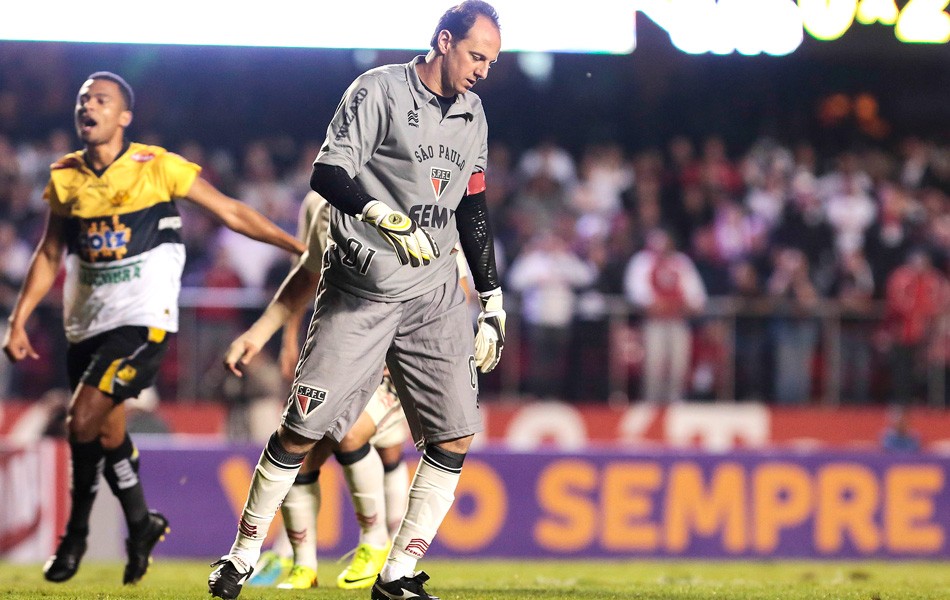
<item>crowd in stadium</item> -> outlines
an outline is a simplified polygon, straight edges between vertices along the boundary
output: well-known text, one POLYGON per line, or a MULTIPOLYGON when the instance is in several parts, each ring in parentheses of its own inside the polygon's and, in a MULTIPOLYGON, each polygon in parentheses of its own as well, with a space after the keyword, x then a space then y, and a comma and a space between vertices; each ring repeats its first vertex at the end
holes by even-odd
MULTIPOLYGON (((808 143, 784 144, 763 137, 747 148, 727 148, 721 136, 702 138, 673 137, 665 146, 630 153, 616 143, 595 143, 573 154, 551 139, 519 152, 499 140, 491 145, 488 192, 503 277, 519 307, 515 313, 520 392, 527 397, 597 400, 608 396, 604 363, 620 360, 630 382, 630 397, 665 401, 722 397, 724 338, 734 336, 730 396, 798 405, 821 399, 828 339, 837 340, 840 398, 846 402, 927 402, 929 370, 947 368, 950 249, 950 146, 908 136, 890 151, 868 146, 825 155, 808 143), (630 314, 625 327, 607 329, 607 317, 618 299, 630 314), (840 328, 834 339, 824 336, 829 322, 840 328)), ((206 179, 261 211, 288 231, 295 231, 298 207, 307 189, 316 143, 295 144, 283 140, 255 140, 236 152, 191 141, 173 149, 203 166, 206 179)), ((43 139, 23 140, 0 136, 0 311, 9 311, 44 223, 43 191, 51 163, 76 145, 69 131, 57 129, 43 139)), ((271 290, 287 271, 287 258, 278 251, 233 235, 202 214, 190 209, 183 222, 188 254, 184 286, 271 290)), ((245 323, 238 308, 208 305, 197 309, 199 334, 195 355, 210 366, 245 323)), ((3 364, 3 397, 42 393, 38 385, 61 377, 52 365, 23 365, 15 371, 3 364)), ((54 353, 59 344, 58 307, 51 306, 37 327, 49 331, 41 345, 54 353)), ((161 142, 160 136, 146 133, 137 140, 161 142)))

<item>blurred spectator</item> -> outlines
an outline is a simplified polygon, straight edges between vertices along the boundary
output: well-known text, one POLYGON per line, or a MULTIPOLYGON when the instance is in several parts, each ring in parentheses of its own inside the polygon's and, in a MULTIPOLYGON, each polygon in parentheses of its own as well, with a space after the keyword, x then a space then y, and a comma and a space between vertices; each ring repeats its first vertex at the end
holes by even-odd
MULTIPOLYGON (((201 397, 220 398, 227 372, 221 365, 224 351, 229 345, 242 331, 241 309, 223 302, 219 305, 200 306, 195 309, 194 338, 191 342, 195 358, 192 364, 196 373, 200 374, 198 391, 201 397)), ((237 272, 231 267, 232 261, 223 247, 211 248, 212 261, 198 285, 207 289, 211 294, 229 291, 238 291, 242 289, 242 281, 237 272)))
POLYGON ((809 276, 809 267, 807 259, 801 251, 794 249, 785 249, 777 253, 773 272, 768 282, 768 293, 775 303, 774 340, 775 401, 781 404, 803 404, 811 398, 812 386, 812 365, 818 338, 818 324, 813 312, 821 298, 809 276))
POLYGON ((570 214, 566 189, 558 180, 540 172, 528 178, 512 198, 510 208, 507 212, 509 232, 506 248, 512 257, 521 252, 523 247, 534 237, 554 227, 555 221, 565 214, 570 214))
POLYGON ((862 167, 861 157, 854 151, 846 151, 839 154, 835 159, 835 168, 818 178, 818 194, 822 199, 845 194, 868 194, 872 191, 873 183, 872 179, 862 167))
POLYGON ((5 438, 5 442, 15 446, 26 446, 34 444, 44 437, 65 439, 67 434, 66 429, 67 409, 71 399, 71 392, 65 388, 54 387, 47 390, 37 399, 31 403, 25 414, 18 419, 5 438))
POLYGON ((939 178, 939 167, 935 163, 935 149, 932 143, 923 140, 916 136, 908 136, 901 141, 899 149, 902 161, 899 176, 900 184, 910 189, 919 189, 929 186, 938 184, 939 178))
POLYGON ((714 221, 712 225, 718 256, 728 262, 750 256, 755 253, 766 244, 768 236, 767 223, 755 215, 747 213, 739 203, 732 200, 723 198, 716 206, 714 221))
POLYGON ((278 172, 271 152, 263 142, 254 142, 247 145, 243 160, 243 178, 238 190, 239 198, 268 217, 275 223, 286 230, 291 230, 295 227, 299 204, 303 196, 295 197, 290 188, 278 179, 278 172))
POLYGON ((645 349, 643 399, 649 402, 677 402, 683 400, 692 349, 692 343, 689 319, 704 308, 707 297, 702 281, 691 259, 685 253, 677 252, 670 234, 662 229, 654 229, 648 234, 646 248, 632 256, 625 273, 624 286, 626 299, 644 311, 643 332, 645 349))
POLYGON ((866 256, 872 269, 875 282, 875 297, 882 298, 885 293, 885 285, 892 272, 902 263, 913 243, 913 225, 909 215, 910 198, 907 190, 894 184, 884 184, 878 187, 879 207, 877 218, 865 233, 864 247, 866 256))
POLYGON ((921 366, 926 364, 924 351, 936 329, 937 320, 950 309, 950 291, 946 277, 933 268, 927 251, 917 248, 910 252, 905 263, 894 271, 888 279, 886 289, 886 325, 891 346, 892 400, 901 405, 906 405, 920 397, 922 379, 921 366))
POLYGON ((860 250, 855 250, 844 255, 839 262, 832 285, 832 297, 836 298, 840 304, 840 358, 839 367, 842 399, 860 404, 866 403, 869 399, 870 389, 872 355, 871 350, 871 304, 874 292, 874 282, 871 267, 860 250))
POLYGON ((540 398, 563 398, 563 383, 570 366, 566 362, 577 289, 590 285, 596 276, 595 270, 571 251, 566 241, 554 232, 542 232, 530 242, 523 252, 512 262, 508 275, 508 285, 521 294, 523 322, 530 356, 526 386, 528 392, 540 398))
POLYGON ((709 201, 707 194, 699 184, 691 184, 682 188, 681 195, 664 205, 664 209, 669 214, 667 220, 678 239, 691 240, 697 229, 710 225, 714 221, 715 213, 709 201))
POLYGON ((876 215, 876 205, 867 192, 860 188, 854 178, 845 178, 842 182, 842 188, 829 195, 825 200, 825 208, 828 222, 835 229, 835 244, 839 253, 847 254, 863 248, 865 230, 872 224, 876 215))
POLYGON ((573 189, 571 197, 571 205, 576 214, 587 216, 601 220, 606 225, 622 208, 621 193, 633 184, 633 171, 625 164, 622 150, 615 144, 588 146, 581 161, 581 180, 573 189))
POLYGON ((734 338, 735 390, 736 399, 762 401, 766 399, 768 390, 767 377, 770 372, 768 365, 768 338, 764 318, 768 308, 764 290, 757 270, 751 261, 741 260, 732 265, 730 271, 731 293, 735 300, 737 313, 734 338))
POLYGON ((888 412, 888 424, 881 437, 881 448, 887 452, 900 452, 911 453, 919 451, 921 447, 920 436, 910 428, 908 415, 905 406, 898 405, 890 408, 888 412))
POLYGON ((127 430, 131 433, 158 434, 165 434, 170 433, 171 429, 168 423, 159 415, 158 410, 160 399, 157 389, 153 386, 143 390, 136 398, 130 398, 124 403, 127 421, 127 430))
POLYGON ((562 187, 569 189, 575 184, 577 178, 575 165, 573 157, 550 136, 537 146, 524 152, 518 164, 518 170, 521 177, 525 180, 531 180, 539 176, 552 180, 562 187))
POLYGON ((704 227, 696 230, 692 240, 692 255, 696 269, 699 274, 708 295, 713 297, 729 295, 730 287, 728 261, 722 259, 718 248, 714 230, 710 227, 704 227))
POLYGON ((704 140, 702 154, 699 161, 685 170, 683 174, 684 181, 687 185, 698 183, 708 190, 723 192, 733 198, 740 196, 744 186, 740 172, 728 157, 724 140, 719 135, 711 135, 704 140))
POLYGON ((817 183, 813 177, 807 173, 796 175, 792 185, 793 199, 786 207, 780 223, 772 232, 771 243, 775 250, 788 249, 795 249, 804 254, 808 268, 814 280, 819 281, 830 275, 836 262, 834 248, 834 231, 827 221, 818 193, 817 183))

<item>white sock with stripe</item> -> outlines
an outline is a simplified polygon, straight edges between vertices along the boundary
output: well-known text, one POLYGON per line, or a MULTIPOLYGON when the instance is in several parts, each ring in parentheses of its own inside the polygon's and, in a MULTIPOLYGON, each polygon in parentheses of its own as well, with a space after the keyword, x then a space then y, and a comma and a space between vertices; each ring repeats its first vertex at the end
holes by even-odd
POLYGON ((451 508, 465 455, 447 451, 436 446, 430 446, 425 449, 409 490, 409 499, 405 516, 393 541, 393 548, 379 576, 384 583, 414 574, 417 561, 424 556, 445 516, 451 508))
POLYGON ((280 508, 295 564, 317 569, 318 562, 317 553, 317 533, 316 520, 321 499, 318 478, 319 471, 298 475, 286 496, 280 508))
POLYGON ((231 562, 242 571, 246 571, 257 563, 265 537, 278 508, 292 485, 302 463, 305 453, 299 454, 287 452, 280 444, 276 432, 271 437, 262 454, 253 476, 246 503, 242 512, 237 534, 229 555, 231 562))
POLYGON ((360 542, 370 544, 376 548, 385 547, 389 542, 389 534, 386 521, 385 498, 383 487, 384 473, 383 465, 378 453, 367 443, 358 450, 351 452, 337 452, 336 457, 342 468, 350 493, 351 498, 361 530, 360 542))
POLYGON ((400 460, 397 464, 390 466, 384 465, 384 474, 383 485, 385 498, 387 527, 390 537, 394 538, 406 510, 408 501, 409 479, 409 471, 405 460, 400 460))

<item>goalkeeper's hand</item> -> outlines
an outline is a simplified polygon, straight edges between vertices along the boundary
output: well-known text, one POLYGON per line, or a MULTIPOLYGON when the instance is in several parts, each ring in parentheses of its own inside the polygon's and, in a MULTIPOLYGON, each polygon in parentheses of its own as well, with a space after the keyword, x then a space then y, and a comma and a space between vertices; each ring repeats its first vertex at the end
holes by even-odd
POLYGON ((501 288, 478 294, 482 310, 477 318, 478 329, 475 339, 475 362, 481 373, 488 373, 496 367, 500 359, 505 339, 505 331, 506 313, 503 308, 502 293, 501 288))
POLYGON ((429 233, 404 213, 392 209, 383 203, 375 200, 368 203, 363 212, 358 218, 373 225, 379 233, 393 248, 401 265, 409 264, 413 267, 426 266, 434 259, 440 257, 440 252, 436 243, 429 233))

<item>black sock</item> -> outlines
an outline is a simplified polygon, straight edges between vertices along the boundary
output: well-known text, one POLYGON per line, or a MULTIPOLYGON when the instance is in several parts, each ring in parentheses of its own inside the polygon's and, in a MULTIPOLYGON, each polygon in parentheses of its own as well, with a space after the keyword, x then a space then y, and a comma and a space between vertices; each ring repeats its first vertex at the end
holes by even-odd
POLYGON ((319 477, 320 469, 318 468, 317 470, 307 473, 300 471, 295 479, 293 485, 309 485, 315 483, 319 477))
POLYGON ((130 533, 145 523, 148 516, 148 508, 145 500, 144 493, 138 474, 139 466, 138 453, 127 433, 124 440, 117 448, 105 451, 105 466, 104 475, 113 493, 120 501, 130 533))
POLYGON ((66 530, 68 535, 84 538, 88 535, 90 514, 98 490, 99 476, 102 469, 103 449, 98 439, 91 442, 70 442, 72 479, 71 499, 72 503, 66 530))
POLYGON ((354 464, 368 455, 371 450, 371 444, 367 443, 356 450, 348 452, 344 452, 337 450, 334 451, 334 455, 341 466, 346 466, 354 464))

